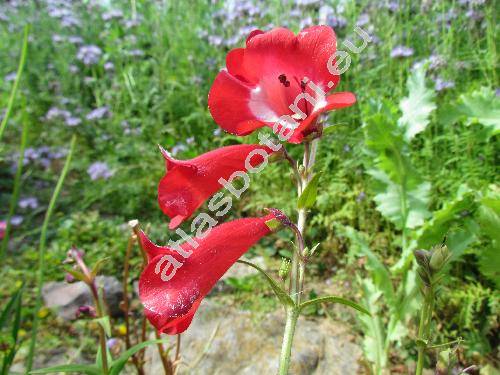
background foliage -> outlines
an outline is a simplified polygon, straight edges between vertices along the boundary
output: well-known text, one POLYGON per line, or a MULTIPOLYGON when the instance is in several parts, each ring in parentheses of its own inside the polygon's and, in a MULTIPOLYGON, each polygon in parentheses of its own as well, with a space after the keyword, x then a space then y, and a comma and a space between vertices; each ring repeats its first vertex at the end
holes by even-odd
MULTIPOLYGON (((399 310, 397 295, 411 297, 406 280, 411 274, 411 250, 446 242, 454 254, 437 307, 437 327, 441 341, 459 336, 465 339, 462 350, 464 361, 491 362, 498 353, 498 316, 500 199, 498 184, 498 135, 500 124, 496 45, 497 30, 495 2, 474 0, 405 2, 367 1, 178 1, 112 2, 47 0, 34 2, 4 2, 0 7, 0 108, 5 108, 17 66, 24 24, 31 23, 27 61, 15 107, 0 146, 0 220, 6 219, 18 160, 23 118, 30 123, 20 193, 7 254, 0 272, 5 284, 0 293, 6 299, 23 282, 24 323, 29 331, 30 305, 40 226, 72 135, 78 135, 77 150, 49 229, 47 263, 49 279, 63 279, 60 264, 72 244, 84 249, 91 262, 104 255, 111 258, 103 272, 119 275, 127 238, 125 223, 134 217, 151 224, 152 237, 162 241, 168 240, 166 222, 156 204, 156 185, 164 172, 162 158, 155 144, 160 144, 182 158, 189 158, 219 146, 246 141, 219 132, 207 109, 207 92, 229 49, 241 45, 252 29, 286 26, 296 31, 311 24, 326 23, 335 28, 341 49, 343 40, 360 41, 352 31, 357 24, 372 35, 373 41, 358 55, 352 54, 352 65, 343 77, 339 89, 357 93, 358 105, 329 115, 328 124, 335 126, 321 143, 318 169, 322 170, 317 203, 311 215, 310 243, 322 242, 312 266, 314 279, 350 284, 342 293, 365 301, 379 312, 382 327, 399 310)), ((275 164, 253 179, 250 190, 243 196, 228 218, 254 214, 264 207, 278 207, 293 214, 293 188, 285 165, 275 164)), ((251 252, 275 259, 289 255, 286 235, 266 241, 251 252)), ((410 342, 397 329, 401 324, 384 333, 405 360, 415 355, 410 342)), ((56 345, 60 338, 45 329, 46 345, 56 345)), ((407 328, 414 317, 410 312, 398 320, 407 328)), ((237 281, 237 295, 254 290, 237 281)), ((369 339, 365 321, 353 325, 369 339)), ((269 303, 256 302, 248 308, 269 308, 269 303)), ((47 328, 55 324, 49 318, 42 323, 47 328)), ((395 353, 389 351, 384 360, 390 361, 395 353)), ((248 281, 260 291, 259 283, 248 281)))

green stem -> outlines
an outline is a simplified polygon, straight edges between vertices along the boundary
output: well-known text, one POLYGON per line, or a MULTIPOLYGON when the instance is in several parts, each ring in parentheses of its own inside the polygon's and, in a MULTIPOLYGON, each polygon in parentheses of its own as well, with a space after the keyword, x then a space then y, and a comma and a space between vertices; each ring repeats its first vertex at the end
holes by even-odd
POLYGON ((25 63, 28 43, 29 25, 26 25, 24 29, 24 35, 22 49, 17 71, 16 75, 9 98, 7 107, 5 115, 0 125, 0 140, 1 140, 12 110, 14 102, 18 89, 19 84, 22 74, 25 63))
POLYGON ((69 152, 50 201, 42 226, 40 240, 39 244, 37 278, 36 283, 37 289, 32 328, 31 340, 27 357, 26 374, 30 372, 32 368, 35 351, 36 341, 39 322, 38 312, 41 308, 42 302, 42 296, 41 292, 44 279, 45 257, 45 249, 48 225, 64 181, 69 169, 76 142, 76 136, 73 136, 71 142, 69 152))
POLYGON ((287 316, 280 359, 279 371, 278 374, 281 375, 287 375, 290 366, 291 356, 291 352, 294 335, 295 330, 299 314, 295 307, 287 307, 287 316))
POLYGON ((14 185, 11 199, 10 204, 5 231, 0 250, 0 261, 4 262, 3 261, 4 256, 6 252, 9 240, 10 231, 11 227, 11 219, 15 212, 19 196, 20 188, 20 184, 24 163, 24 157, 27 141, 29 130, 29 122, 26 117, 26 108, 24 103, 23 116, 23 126, 21 138, 21 142, 18 162, 15 176, 14 181, 14 185))
POLYGON ((420 342, 420 345, 418 349, 418 355, 416 371, 415 375, 422 375, 424 363, 425 350, 427 349, 427 341, 429 337, 429 333, 432 314, 434 303, 434 295, 432 287, 426 287, 426 292, 424 298, 424 304, 422 307, 420 318, 418 333, 418 338, 420 342))

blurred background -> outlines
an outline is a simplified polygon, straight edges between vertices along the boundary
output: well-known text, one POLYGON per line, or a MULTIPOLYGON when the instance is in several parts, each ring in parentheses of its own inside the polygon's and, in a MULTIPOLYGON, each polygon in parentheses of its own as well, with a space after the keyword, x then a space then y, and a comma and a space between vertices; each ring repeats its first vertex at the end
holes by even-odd
MULTIPOLYGON (((374 278, 369 258, 373 253, 390 272, 395 288, 403 277, 394 267, 410 249, 447 243, 454 255, 443 282, 435 313, 435 340, 443 342, 462 337, 465 341, 446 355, 430 354, 429 368, 456 369, 476 363, 494 374, 498 366, 499 246, 498 132, 500 116, 497 47, 496 1, 484 0, 428 1, 276 1, 85 1, 41 0, 37 1, 3 1, 0 6, 0 119, 5 113, 22 46, 24 25, 31 24, 25 69, 0 148, 0 222, 12 222, 0 273, 2 302, 23 282, 26 286, 18 358, 23 359, 32 315, 40 315, 39 363, 58 354, 64 362, 76 358, 85 362, 96 345, 86 322, 63 320, 54 309, 34 311, 34 288, 41 225, 73 135, 77 136, 76 151, 48 229, 45 280, 64 281, 65 273, 61 266, 71 245, 85 250, 88 264, 109 256, 100 273, 121 278, 130 220, 137 218, 159 244, 168 241, 167 219, 157 206, 156 187, 164 172, 164 163, 156 144, 160 144, 178 158, 188 159, 219 146, 256 141, 256 135, 240 138, 223 133, 213 121, 207 108, 207 94, 217 72, 225 65, 225 55, 230 49, 241 46, 251 30, 285 26, 296 32, 310 25, 326 24, 336 29, 339 45, 347 39, 358 45, 362 42, 353 30, 357 25, 370 34, 373 39, 359 55, 351 54, 352 62, 337 90, 354 92, 359 100, 355 106, 330 114, 327 123, 335 126, 321 142, 317 164, 323 172, 316 207, 312 210, 307 242, 321 244, 310 265, 307 293, 311 296, 331 292, 376 306, 385 326, 390 309, 382 298, 368 302, 365 282, 374 278), (418 109, 431 104, 424 127, 411 140, 399 135, 400 102, 405 98, 418 109), (18 199, 9 215, 19 157, 23 122, 29 125, 18 199), (402 222, 397 213, 401 196, 408 200, 406 209, 418 219, 402 222), (383 162, 396 157, 403 161, 402 170, 391 171, 383 162), (417 71, 426 71, 419 81, 417 71)), ((278 207, 294 217, 294 190, 287 166, 277 162, 252 179, 251 186, 224 220, 260 214, 263 207, 278 207)), ((259 275, 230 276, 214 297, 227 305, 262 317, 280 308, 259 275)), ((369 327, 343 309, 320 308, 309 311, 310 319, 336 321, 349 328, 349 343, 356 346, 356 369, 346 373, 369 373, 375 359, 370 357, 369 327)), ((415 359, 415 314, 408 314, 406 335, 393 336, 385 367, 392 373, 405 373, 415 359)), ((257 258, 271 271, 276 271, 282 258, 291 255, 288 232, 266 238, 249 252, 249 257, 257 258)), ((142 260, 138 252, 132 259, 131 276, 137 280, 142 260)), ((119 317, 113 331, 118 341, 122 340, 119 317)), ((289 149, 296 157, 302 152, 298 146, 289 149)))

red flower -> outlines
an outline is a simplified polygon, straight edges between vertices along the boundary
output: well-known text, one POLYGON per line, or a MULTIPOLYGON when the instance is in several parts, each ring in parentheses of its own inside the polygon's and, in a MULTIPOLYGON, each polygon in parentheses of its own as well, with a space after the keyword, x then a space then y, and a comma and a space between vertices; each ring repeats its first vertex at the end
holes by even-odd
POLYGON ((236 220, 213 227, 206 237, 193 239, 198 245, 193 247, 192 239, 176 249, 158 246, 152 243, 143 232, 140 232, 140 241, 148 256, 148 264, 141 274, 139 282, 139 295, 145 309, 145 315, 154 326, 162 333, 173 334, 181 333, 188 328, 202 300, 210 291, 215 284, 231 266, 255 243, 271 231, 265 222, 272 219, 273 215, 259 218, 248 218, 236 220))
POLYGON ((338 83, 340 78, 334 69, 335 60, 333 56, 336 51, 336 37, 332 28, 325 26, 315 26, 303 30, 297 35, 285 28, 277 28, 265 33, 259 30, 253 31, 247 39, 245 48, 238 48, 230 51, 226 58, 226 68, 218 74, 210 91, 208 101, 210 111, 216 123, 229 133, 240 135, 246 135, 263 126, 282 128, 283 138, 293 143, 301 142, 303 137, 315 131, 318 116, 324 112, 352 105, 356 100, 354 94, 347 92, 338 92, 327 96, 325 93, 334 88, 338 83), (289 109, 295 103, 296 107, 289 109))
POLYGON ((270 148, 258 145, 234 145, 220 148, 206 153, 190 160, 183 161, 172 158, 165 150, 161 149, 166 162, 167 172, 160 182, 158 189, 158 199, 160 207, 165 214, 171 218, 169 229, 174 229, 193 214, 207 199, 223 187, 219 181, 220 177, 227 181, 235 172, 240 171, 245 173, 249 169, 259 166, 272 152, 270 148))

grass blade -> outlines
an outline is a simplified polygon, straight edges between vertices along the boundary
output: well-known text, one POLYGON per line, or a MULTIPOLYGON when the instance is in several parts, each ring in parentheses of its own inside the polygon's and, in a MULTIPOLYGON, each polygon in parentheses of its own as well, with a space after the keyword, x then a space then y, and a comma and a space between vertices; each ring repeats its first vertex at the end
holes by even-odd
POLYGON ((27 360, 26 371, 29 372, 32 368, 34 355, 35 351, 36 339, 39 321, 38 312, 41 308, 42 298, 41 290, 43 285, 45 262, 45 251, 47 231, 49 222, 64 181, 69 169, 76 142, 76 136, 73 136, 71 141, 70 150, 67 157, 62 171, 60 175, 49 204, 42 227, 39 245, 37 277, 37 290, 33 322, 31 340, 27 360))
POLYGON ((6 252, 7 246, 8 244, 11 226, 11 219, 15 212, 15 208, 16 208, 19 197, 21 177, 23 171, 24 157, 27 141, 29 129, 29 122, 27 118, 26 111, 26 105, 24 102, 23 109, 23 126, 21 138, 21 142, 16 172, 14 180, 14 185, 12 194, 10 204, 4 236, 1 244, 0 251, 0 263, 3 263, 3 259, 6 252))
POLYGON ((5 129, 11 112, 18 89, 19 84, 25 64, 27 51, 29 30, 29 25, 26 25, 24 29, 24 35, 22 49, 15 80, 10 94, 6 111, 5 115, 0 125, 0 141, 1 141, 5 129))

